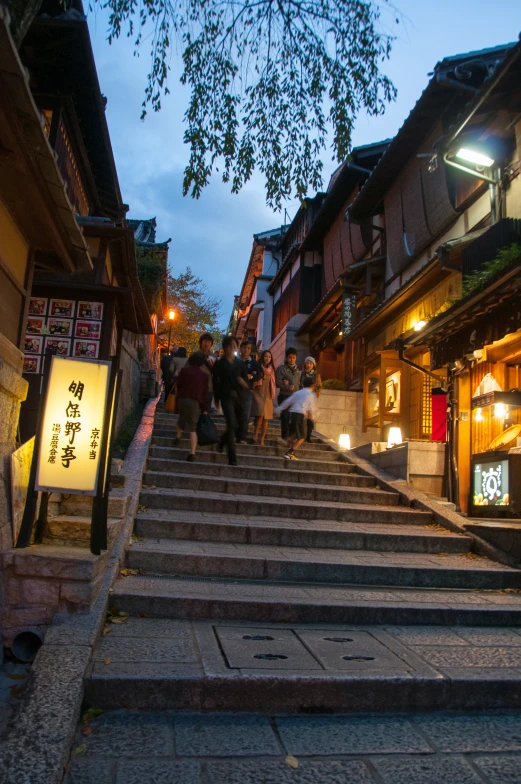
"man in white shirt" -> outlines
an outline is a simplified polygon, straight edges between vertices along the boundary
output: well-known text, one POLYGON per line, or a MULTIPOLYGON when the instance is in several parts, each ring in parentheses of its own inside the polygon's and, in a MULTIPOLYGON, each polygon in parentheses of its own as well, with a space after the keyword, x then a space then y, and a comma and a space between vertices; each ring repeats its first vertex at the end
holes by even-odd
POLYGON ((314 391, 315 387, 312 378, 305 378, 303 381, 303 388, 295 392, 280 404, 275 410, 276 413, 288 409, 290 414, 290 436, 288 440, 288 450, 284 455, 284 459, 291 460, 298 460, 295 452, 301 445, 306 437, 306 419, 314 419, 316 414, 317 399, 314 391))

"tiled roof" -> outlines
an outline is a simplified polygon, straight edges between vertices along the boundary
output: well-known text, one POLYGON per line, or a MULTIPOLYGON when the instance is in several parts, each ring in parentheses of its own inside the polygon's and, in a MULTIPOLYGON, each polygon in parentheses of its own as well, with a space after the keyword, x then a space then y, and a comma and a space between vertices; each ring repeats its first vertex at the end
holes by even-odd
POLYGON ((142 243, 156 243, 156 226, 157 228, 156 217, 149 219, 139 219, 127 220, 134 233, 135 241, 142 243))

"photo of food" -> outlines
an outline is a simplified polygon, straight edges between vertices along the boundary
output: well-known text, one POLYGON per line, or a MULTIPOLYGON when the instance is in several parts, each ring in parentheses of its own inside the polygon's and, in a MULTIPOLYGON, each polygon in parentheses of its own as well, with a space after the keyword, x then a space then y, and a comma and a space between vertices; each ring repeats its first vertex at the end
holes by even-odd
POLYGON ((39 373, 40 371, 41 356, 24 356, 23 373, 39 373))
POLYGON ((40 334, 42 330, 45 326, 45 319, 36 317, 29 317, 27 321, 27 325, 26 332, 30 334, 40 334))
POLYGON ((49 316, 60 316, 66 318, 72 318, 74 315, 75 306, 75 302, 71 300, 51 299, 50 301, 49 316))
POLYGON ((99 348, 99 342, 90 340, 84 340, 80 339, 74 341, 73 356, 77 357, 94 358, 98 358, 99 348))
POLYGON ((80 301, 78 304, 78 310, 77 317, 84 319, 101 320, 103 316, 103 303, 97 302, 80 301))
POLYGON ((75 337, 88 338, 92 339, 99 340, 101 331, 101 322, 89 321, 79 321, 79 319, 76 323, 75 332, 75 337))
POLYGON ((35 336, 27 335, 25 338, 24 348, 24 352, 30 354, 40 354, 42 351, 43 336, 35 336))
POLYGON ((56 350, 56 354, 60 356, 68 356, 70 352, 70 339, 64 339, 52 337, 47 337, 45 343, 45 349, 49 348, 53 348, 56 350))
POLYGON ((49 318, 48 323, 48 330, 51 335, 57 335, 61 336, 66 337, 70 336, 72 331, 72 320, 60 318, 49 318))
POLYGON ((28 311, 30 315, 45 315, 47 307, 47 298, 31 297, 29 301, 29 311, 28 311))

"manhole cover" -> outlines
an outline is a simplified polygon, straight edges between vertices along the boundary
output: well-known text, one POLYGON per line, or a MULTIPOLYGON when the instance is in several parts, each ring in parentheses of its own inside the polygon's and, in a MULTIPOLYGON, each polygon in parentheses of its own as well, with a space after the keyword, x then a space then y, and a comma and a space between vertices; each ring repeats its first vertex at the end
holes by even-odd
POLYGON ((325 637, 323 638, 325 641, 329 641, 337 643, 353 642, 353 638, 343 637, 325 637))
POLYGON ((374 661, 376 657, 357 655, 349 656, 351 655, 347 655, 342 657, 343 660, 350 661, 374 661))
POLYGON ((284 660, 288 658, 286 655, 280 654, 276 654, 267 653, 263 654, 257 654, 252 658, 271 661, 274 660, 284 660))
POLYGON ((255 641, 273 641, 274 637, 269 636, 257 635, 244 635, 243 634, 242 639, 246 640, 255 641))

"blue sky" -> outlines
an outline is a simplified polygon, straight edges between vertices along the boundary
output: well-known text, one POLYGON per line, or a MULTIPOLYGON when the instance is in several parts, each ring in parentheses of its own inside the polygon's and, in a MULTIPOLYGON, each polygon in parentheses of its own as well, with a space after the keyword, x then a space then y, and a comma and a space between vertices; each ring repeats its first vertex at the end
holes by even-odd
MULTIPOLYGON (((146 47, 141 57, 134 57, 131 41, 126 38, 109 45, 106 39, 106 16, 97 11, 89 20, 101 89, 108 99, 107 116, 123 198, 130 206, 129 218, 156 217, 158 225, 157 239, 162 241, 170 237, 170 265, 175 275, 189 266, 206 282, 211 293, 222 300, 222 326, 227 324, 235 294, 239 293, 251 249, 252 234, 272 228, 283 222, 283 214, 274 214, 265 204, 262 179, 257 176, 236 196, 215 177, 198 201, 182 196, 182 179, 189 152, 183 141, 183 117, 189 94, 177 81, 180 70, 174 56, 169 84, 172 94, 165 99, 160 114, 149 113, 144 123, 139 119, 149 65, 146 47)), ((519 0, 498 0, 492 4, 479 0, 396 0, 396 6, 402 17, 402 23, 390 29, 397 35, 390 61, 383 67, 398 89, 398 98, 380 118, 358 117, 353 139, 354 146, 371 143, 394 135, 420 95, 436 62, 446 56, 493 46, 516 40, 521 29, 521 9, 519 0)), ((325 159, 325 183, 337 163, 325 159)), ((286 205, 290 218, 295 214, 298 204, 292 201, 286 205)), ((386 23, 393 17, 383 15, 386 23)))

